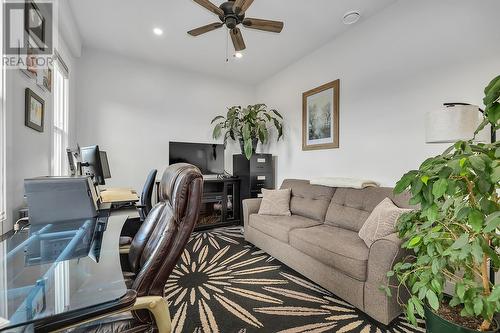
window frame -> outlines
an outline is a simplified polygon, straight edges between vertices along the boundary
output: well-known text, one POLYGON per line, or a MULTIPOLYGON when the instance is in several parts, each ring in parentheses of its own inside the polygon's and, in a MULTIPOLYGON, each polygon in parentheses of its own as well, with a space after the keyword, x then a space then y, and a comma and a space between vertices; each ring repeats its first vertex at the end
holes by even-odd
POLYGON ((69 109, 69 72, 67 67, 59 53, 55 50, 53 69, 53 116, 51 130, 52 141, 51 156, 51 174, 55 176, 61 176, 68 175, 68 162, 66 156, 66 149, 69 145, 69 118, 70 114, 69 109))

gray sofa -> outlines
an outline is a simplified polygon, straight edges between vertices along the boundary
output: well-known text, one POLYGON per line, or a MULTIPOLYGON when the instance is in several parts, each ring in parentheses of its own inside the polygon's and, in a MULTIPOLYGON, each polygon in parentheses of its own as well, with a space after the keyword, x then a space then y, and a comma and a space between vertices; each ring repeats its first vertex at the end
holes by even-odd
POLYGON ((395 297, 388 297, 378 288, 387 282, 386 273, 396 261, 402 258, 405 252, 400 248, 401 242, 395 233, 375 241, 369 249, 357 233, 371 212, 387 196, 399 207, 408 208, 408 195, 394 197, 392 188, 368 188, 360 190, 345 188, 334 188, 309 184, 307 180, 289 180, 284 181, 281 188, 291 188, 290 216, 273 216, 257 215, 261 199, 248 199, 243 201, 244 227, 245 239, 273 256, 282 262, 358 308, 381 323, 388 324, 402 312, 395 297))

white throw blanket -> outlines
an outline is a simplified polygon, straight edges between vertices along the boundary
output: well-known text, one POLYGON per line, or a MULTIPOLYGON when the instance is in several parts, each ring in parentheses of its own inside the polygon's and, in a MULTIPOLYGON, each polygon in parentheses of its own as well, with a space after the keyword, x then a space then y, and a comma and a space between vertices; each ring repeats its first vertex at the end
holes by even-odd
POLYGON ((357 179, 348 178, 332 177, 322 177, 311 180, 310 183, 312 185, 319 185, 331 187, 338 187, 347 188, 362 189, 368 187, 377 187, 380 185, 376 182, 371 180, 357 179))

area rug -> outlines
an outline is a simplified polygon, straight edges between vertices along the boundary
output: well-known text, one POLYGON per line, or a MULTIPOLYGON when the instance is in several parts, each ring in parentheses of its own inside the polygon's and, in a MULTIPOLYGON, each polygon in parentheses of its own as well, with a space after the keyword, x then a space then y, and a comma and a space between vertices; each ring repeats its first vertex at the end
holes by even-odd
POLYGON ((193 233, 189 242, 178 264, 165 287, 173 326, 172 332, 217 333, 283 332, 292 333, 347 332, 351 333, 414 332, 426 332, 423 327, 415 328, 402 317, 395 319, 390 326, 385 326, 373 320, 346 302, 301 275, 258 248, 244 241, 241 227, 229 227, 193 233))

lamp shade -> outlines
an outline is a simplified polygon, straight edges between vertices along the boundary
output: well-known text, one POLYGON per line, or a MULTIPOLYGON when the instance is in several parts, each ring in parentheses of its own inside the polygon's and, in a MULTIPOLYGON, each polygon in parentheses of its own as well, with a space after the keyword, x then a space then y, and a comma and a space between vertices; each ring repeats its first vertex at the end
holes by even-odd
MULTIPOLYGON (((444 106, 442 109, 426 113, 426 143, 452 143, 461 140, 471 140, 474 136, 475 131, 483 119, 483 116, 478 106, 470 105, 455 105, 451 106, 444 106)), ((489 135, 490 131, 489 127, 485 127, 476 137, 474 141, 483 142, 490 142, 489 135)))

